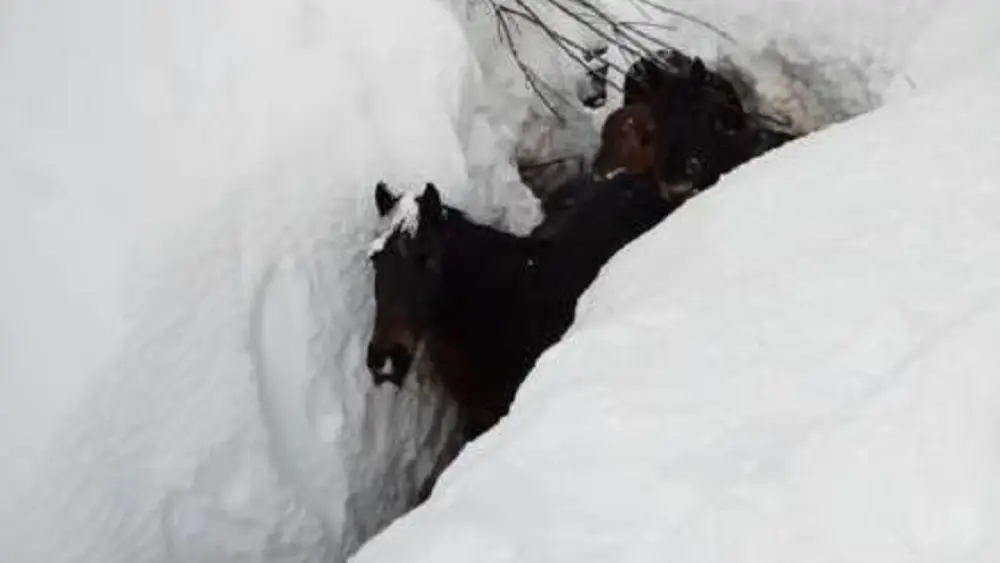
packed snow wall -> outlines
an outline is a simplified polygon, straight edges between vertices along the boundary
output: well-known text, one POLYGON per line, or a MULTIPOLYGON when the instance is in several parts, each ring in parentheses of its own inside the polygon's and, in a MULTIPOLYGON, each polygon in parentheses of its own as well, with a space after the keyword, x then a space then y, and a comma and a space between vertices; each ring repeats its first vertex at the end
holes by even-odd
POLYGON ((452 430, 453 412, 436 393, 411 379, 401 391, 373 388, 362 358, 373 311, 365 249, 376 225, 372 193, 377 179, 411 191, 432 179, 451 202, 480 220, 522 233, 538 220, 537 202, 519 181, 510 160, 520 118, 500 107, 504 96, 485 96, 481 69, 454 15, 436 2, 407 0, 279 2, 275 0, 34 2, 5 2, 0 22, 0 250, 5 273, 0 280, 0 414, 5 462, 0 472, 0 552, 4 561, 90 562, 179 561, 337 561, 410 506, 442 456, 452 430))

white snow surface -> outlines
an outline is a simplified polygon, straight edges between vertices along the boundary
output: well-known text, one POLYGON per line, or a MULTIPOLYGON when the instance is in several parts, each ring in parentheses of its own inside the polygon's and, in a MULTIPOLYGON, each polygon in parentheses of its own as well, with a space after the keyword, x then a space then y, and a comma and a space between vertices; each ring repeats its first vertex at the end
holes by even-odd
POLYGON ((449 202, 504 228, 522 232, 538 221, 538 207, 509 162, 514 137, 496 120, 506 112, 483 101, 483 76, 459 23, 447 8, 433 1, 250 0, 52 1, 5 1, 0 11, 0 234, 0 422, 4 463, 0 475, 0 560, 12 562, 337 561, 411 505, 420 487, 441 460, 454 426, 451 407, 411 379, 402 392, 374 388, 362 360, 372 317, 371 276, 365 253, 379 226, 372 199, 376 180, 385 180, 395 189, 418 190, 433 180, 449 202))
MULTIPOLYGON (((452 408, 411 377, 402 392, 372 388, 362 361, 373 309, 367 251, 379 227, 372 200, 375 181, 417 192, 430 180, 474 218, 522 233, 538 221, 537 203, 518 180, 509 156, 527 153, 539 159, 592 149, 601 115, 571 114, 570 126, 555 130, 496 41, 494 24, 462 0, 219 0, 90 0, 11 0, 0 5, 0 417, 0 560, 22 563, 340 561, 407 508, 451 439, 452 408)), ((996 67, 996 8, 987 0, 828 0, 823 2, 679 0, 672 5, 719 23, 742 42, 734 57, 758 74, 763 95, 779 113, 807 87, 838 84, 834 110, 815 100, 789 112, 821 123, 889 101, 919 99, 796 143, 733 174, 620 255, 581 303, 579 322, 530 377, 508 420, 463 453, 427 506, 398 522, 357 560, 578 560, 783 561, 994 561, 987 538, 997 536, 995 385, 985 374, 998 363, 985 339, 993 333, 997 199, 990 178, 996 81, 969 82, 965 75, 996 67), (771 43, 798 65, 795 85, 767 57, 771 43), (935 87, 961 82, 941 96, 935 87)), ((571 93, 578 74, 537 35, 524 37, 526 57, 559 89, 571 93)), ((710 35, 683 24, 674 43, 707 56, 726 49, 710 35)))
MULTIPOLYGON (((978 0, 938 5, 933 21, 911 21, 911 46, 897 45, 898 74, 883 84, 888 106, 806 137, 736 170, 616 256, 580 301, 577 320, 563 341, 546 352, 518 394, 509 417, 465 450, 443 475, 430 501, 391 525, 351 559, 355 562, 674 562, 793 563, 993 562, 1000 553, 1000 353, 995 343, 1000 323, 1000 192, 996 169, 1000 108, 996 59, 997 7, 978 0)), ((885 29, 855 18, 856 29, 885 29)))

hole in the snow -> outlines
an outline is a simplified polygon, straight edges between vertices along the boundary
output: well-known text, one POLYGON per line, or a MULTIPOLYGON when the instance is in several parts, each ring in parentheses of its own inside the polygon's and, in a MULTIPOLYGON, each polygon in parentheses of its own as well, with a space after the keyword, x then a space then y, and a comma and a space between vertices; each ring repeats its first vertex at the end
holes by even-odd
MULTIPOLYGON (((616 84, 606 64, 599 73, 589 67, 568 114, 557 119, 537 110, 523 129, 521 147, 534 147, 517 154, 521 178, 542 202, 545 218, 528 236, 518 236, 476 223, 458 209, 448 206, 432 183, 417 196, 380 184, 373 194, 384 228, 369 250, 375 276, 376 317, 366 361, 377 386, 405 386, 408 372, 427 373, 431 384, 458 405, 461 433, 446 454, 442 454, 412 504, 426 500, 438 476, 466 443, 495 425, 507 412, 518 388, 542 352, 560 339, 573 320, 577 300, 616 251, 657 224, 688 199, 715 185, 723 174, 801 136, 875 107, 877 98, 845 98, 819 67, 788 62, 777 50, 766 52, 777 74, 766 79, 724 57, 710 64, 676 49, 660 49, 632 61, 616 84), (620 98, 624 103, 604 118, 599 134, 588 111, 620 98), (773 93, 777 82, 784 84, 780 97, 773 93)), ((607 46, 589 54, 588 66, 608 55, 607 46)))

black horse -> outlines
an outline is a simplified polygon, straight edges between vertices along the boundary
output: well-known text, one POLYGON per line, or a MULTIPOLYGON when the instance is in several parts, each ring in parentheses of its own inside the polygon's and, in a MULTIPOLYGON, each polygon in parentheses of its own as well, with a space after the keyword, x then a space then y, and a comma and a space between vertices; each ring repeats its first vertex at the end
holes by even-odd
MULTIPOLYGON (((680 186, 679 192, 695 193, 714 185, 722 175, 744 163, 797 137, 776 129, 761 118, 747 113, 735 86, 719 73, 709 70, 700 58, 689 56, 679 51, 665 49, 635 62, 627 71, 623 86, 625 106, 644 104, 652 108, 657 132, 655 153, 662 159, 657 166, 663 181, 672 186, 680 186)), ((589 100, 599 100, 606 96, 592 94, 589 100)), ((592 76, 591 82, 597 82, 601 76, 592 76)), ((602 92, 599 87, 592 85, 591 90, 602 92)))
POLYGON ((552 216, 560 224, 543 223, 529 236, 521 237, 472 222, 462 212, 442 204, 438 190, 429 183, 420 197, 393 194, 383 182, 376 185, 375 196, 378 212, 389 225, 372 246, 371 258, 375 271, 376 319, 366 362, 376 383, 401 384, 412 363, 419 344, 423 343, 436 377, 461 407, 467 439, 474 439, 506 414, 517 389, 543 351, 560 339, 573 320, 577 300, 613 253, 658 222, 669 211, 649 183, 623 175, 571 208, 552 216))
POLYGON ((575 300, 547 287, 545 244, 533 238, 520 237, 472 222, 460 211, 443 205, 436 187, 429 183, 420 197, 394 195, 380 182, 375 193, 379 214, 390 219, 389 228, 375 244, 371 257, 375 272, 376 317, 373 336, 368 348, 367 363, 377 385, 386 382, 401 385, 421 341, 426 348, 434 373, 461 408, 468 440, 488 429, 506 412, 519 384, 542 351, 558 339, 571 322, 575 300))

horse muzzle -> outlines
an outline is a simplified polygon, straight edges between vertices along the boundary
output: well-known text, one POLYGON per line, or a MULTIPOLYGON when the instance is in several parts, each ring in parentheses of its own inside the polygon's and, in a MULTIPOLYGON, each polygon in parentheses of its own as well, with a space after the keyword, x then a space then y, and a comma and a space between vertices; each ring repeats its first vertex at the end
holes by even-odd
POLYGON ((400 388, 413 362, 413 354, 406 346, 396 343, 386 346, 382 346, 375 343, 370 343, 367 350, 366 363, 371 373, 376 386, 380 386, 384 383, 388 382, 400 388))

